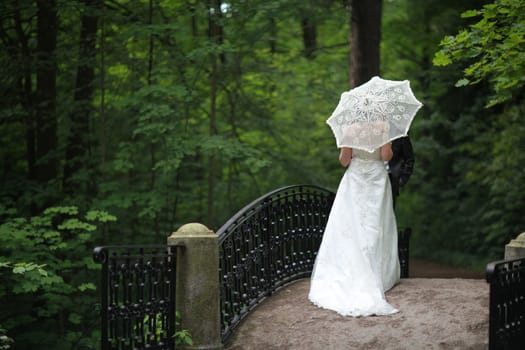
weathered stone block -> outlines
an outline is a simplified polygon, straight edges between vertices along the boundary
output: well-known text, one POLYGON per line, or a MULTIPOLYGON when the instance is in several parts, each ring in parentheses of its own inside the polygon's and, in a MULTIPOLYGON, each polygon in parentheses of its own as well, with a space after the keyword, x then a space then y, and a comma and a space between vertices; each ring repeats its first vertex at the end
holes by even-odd
POLYGON ((220 326, 220 298, 218 266, 219 262, 218 240, 216 234, 205 226, 198 223, 185 224, 168 238, 168 245, 173 249, 177 249, 176 309, 181 315, 179 329, 188 329, 193 341, 193 346, 187 346, 186 349, 222 349, 220 326))
POLYGON ((504 259, 507 260, 521 258, 525 257, 525 232, 519 235, 514 239, 509 242, 505 247, 505 255, 504 259))

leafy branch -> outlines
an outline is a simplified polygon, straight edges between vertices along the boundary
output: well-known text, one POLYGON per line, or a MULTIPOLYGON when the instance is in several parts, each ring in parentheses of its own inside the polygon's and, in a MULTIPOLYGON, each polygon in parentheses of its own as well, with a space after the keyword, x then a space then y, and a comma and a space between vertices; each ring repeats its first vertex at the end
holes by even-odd
POLYGON ((463 13, 462 18, 478 18, 477 22, 469 26, 468 30, 461 30, 454 36, 447 36, 440 42, 441 50, 436 53, 433 60, 435 66, 447 66, 455 62, 464 63, 467 67, 463 69, 464 77, 456 82, 456 86, 473 85, 486 80, 491 86, 493 93, 489 98, 486 106, 490 107, 509 100, 522 89, 525 83, 523 77, 525 73, 525 2, 518 0, 496 0, 495 2, 484 6, 481 10, 470 10, 463 13))

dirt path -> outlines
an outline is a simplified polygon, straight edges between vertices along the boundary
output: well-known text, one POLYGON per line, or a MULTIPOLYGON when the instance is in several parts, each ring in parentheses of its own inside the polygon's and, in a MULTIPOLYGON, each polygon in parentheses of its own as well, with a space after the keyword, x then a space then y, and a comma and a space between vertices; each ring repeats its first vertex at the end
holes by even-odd
POLYGON ((280 349, 323 350, 336 349, 419 350, 428 349, 445 350, 449 349, 468 350, 486 349, 488 342, 488 285, 482 278, 484 274, 423 261, 412 260, 411 273, 414 278, 402 279, 401 283, 387 293, 387 300, 402 311, 391 316, 354 318, 341 316, 334 312, 317 308, 308 301, 309 279, 303 279, 286 286, 264 301, 241 323, 225 346, 225 350, 256 349, 280 349))

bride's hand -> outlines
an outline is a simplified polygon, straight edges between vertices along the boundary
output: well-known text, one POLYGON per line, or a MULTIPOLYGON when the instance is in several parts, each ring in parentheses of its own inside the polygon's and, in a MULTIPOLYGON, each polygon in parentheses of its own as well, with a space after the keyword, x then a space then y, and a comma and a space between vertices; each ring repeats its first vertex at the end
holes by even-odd
POLYGON ((381 150, 381 157, 383 161, 390 161, 393 156, 392 145, 392 143, 390 142, 381 147, 380 152, 381 150))

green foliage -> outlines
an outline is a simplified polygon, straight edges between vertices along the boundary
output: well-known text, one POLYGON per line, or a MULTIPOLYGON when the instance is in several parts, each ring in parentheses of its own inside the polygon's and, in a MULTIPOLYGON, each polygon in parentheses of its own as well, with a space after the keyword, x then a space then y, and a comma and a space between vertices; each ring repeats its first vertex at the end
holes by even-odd
POLYGON ((176 346, 184 346, 189 345, 189 346, 193 345, 193 341, 190 334, 188 330, 181 330, 176 332, 174 336, 175 338, 175 342, 176 346))
POLYGON ((14 342, 12 338, 8 337, 5 329, 3 329, 0 325, 0 350, 9 350, 14 342))
MULTIPOLYGON (((467 22, 457 28, 468 27, 468 30, 448 28, 443 31, 440 47, 433 57, 436 73, 432 86, 441 85, 445 90, 428 101, 433 114, 413 127, 416 137, 416 175, 406 194, 403 216, 411 221, 415 233, 412 245, 414 254, 482 270, 488 261, 502 258, 505 244, 522 230, 525 223, 518 212, 523 210, 523 202, 520 197, 522 180, 519 165, 522 160, 520 146, 522 129, 518 119, 524 104, 518 99, 509 99, 512 94, 518 97, 522 88, 521 82, 505 86, 500 84, 508 75, 517 78, 522 75, 523 61, 516 59, 515 53, 505 56, 513 33, 519 29, 514 25, 523 22, 523 4, 511 1, 499 1, 486 5, 480 3, 481 10, 463 10, 462 20, 467 22), (505 107, 488 109, 484 107, 503 103, 505 107), (446 35, 457 30, 457 36, 446 35)), ((514 49, 523 51, 522 43, 513 42, 514 49)))
MULTIPOLYGON (((513 146, 495 156, 493 149, 500 143, 509 141, 509 134, 503 132, 513 102, 518 110, 521 102, 508 100, 506 109, 486 109, 488 86, 486 82, 465 85, 461 62, 453 61, 446 66, 434 66, 431 61, 442 54, 439 43, 448 33, 455 32, 472 24, 472 19, 458 15, 474 7, 482 7, 487 1, 427 1, 423 7, 415 0, 385 2, 383 37, 383 76, 397 78, 409 78, 416 93, 422 99, 424 106, 415 119, 410 132, 416 158, 414 174, 398 199, 396 216, 401 227, 412 227, 411 253, 418 256, 483 270, 487 261, 501 259, 505 243, 512 237, 523 231, 523 221, 516 211, 523 210, 522 202, 516 199, 520 193, 509 190, 514 187, 519 188, 519 169, 504 170, 500 165, 497 169, 498 173, 489 171, 489 165, 494 166, 495 158, 506 157, 519 161, 519 146, 513 141, 513 146), (419 43, 410 45, 407 41, 419 43), (459 90, 455 85, 464 86, 459 90)), ((519 128, 511 123, 509 129, 518 132, 519 128)), ((457 40, 467 40, 462 36, 457 40)))
POLYGON ((441 42, 441 50, 436 53, 433 61, 436 66, 446 66, 456 62, 461 62, 467 67, 463 69, 464 77, 457 82, 456 86, 464 86, 468 84, 476 84, 484 80, 488 80, 494 93, 488 98, 488 107, 507 101, 522 90, 524 83, 522 77, 525 73, 525 3, 520 0, 497 0, 492 3, 485 5, 479 10, 470 10, 462 13, 462 18, 474 18, 479 21, 470 25, 467 30, 463 29, 454 36, 446 36, 441 42))
MULTIPOLYGON (((176 311, 175 318, 176 333, 172 336, 175 340, 176 347, 177 346, 193 345, 193 341, 191 335, 189 331, 184 329, 182 330, 179 329, 181 316, 179 311, 176 311)), ((156 314, 155 317, 154 323, 152 322, 152 318, 150 318, 150 315, 146 315, 142 321, 143 325, 142 329, 147 333, 149 333, 149 328, 151 324, 156 324, 156 336, 160 338, 162 330, 163 319, 161 314, 156 314)), ((134 327, 134 334, 137 334, 138 331, 136 327, 134 327)))
POLYGON ((91 210, 84 219, 78 209, 72 205, 65 207, 52 207, 45 210, 43 214, 29 218, 9 217, 0 226, 0 277, 3 287, 0 291, 0 297, 4 302, 0 307, 0 323, 9 330, 10 336, 19 341, 21 349, 28 346, 58 349, 70 349, 72 345, 95 336, 99 331, 93 326, 98 316, 94 312, 93 306, 97 303, 95 280, 98 274, 97 268, 89 257, 97 232, 95 224, 116 219, 103 211, 91 210), (54 338, 56 333, 64 334, 62 339, 54 338))
MULTIPOLYGON (((332 1, 255 1, 230 3, 221 13, 211 11, 203 1, 150 1, 109 1, 100 10, 76 1, 56 2, 60 21, 54 62, 58 68, 56 79, 56 148, 49 154, 39 154, 38 146, 30 143, 40 135, 29 135, 33 130, 45 130, 48 125, 37 125, 34 83, 22 90, 20 83, 32 81, 41 68, 33 62, 38 55, 37 26, 38 10, 35 2, 22 1, 1 3, 2 21, 0 71, 4 77, 0 107, 0 203, 3 285, 7 286, 0 296, 13 301, 1 307, 0 321, 22 348, 41 346, 60 349, 93 339, 96 316, 95 282, 99 280, 90 253, 94 245, 135 243, 162 243, 167 235, 184 223, 198 221, 215 230, 239 209, 257 197, 278 187, 296 183, 313 183, 333 188, 342 171, 337 164, 337 152, 330 130, 324 123, 340 93, 347 85, 348 13, 343 3, 332 1), (87 61, 88 54, 79 52, 82 15, 98 16, 95 59, 87 61), (42 182, 28 169, 33 151, 40 162, 50 156, 58 160, 57 178, 42 182), (74 142, 82 155, 69 160, 65 155, 73 129, 82 117, 87 126, 81 136, 87 143, 74 142), (307 16, 316 26, 316 48, 307 56, 302 38, 302 22, 307 16), (67 162, 76 166, 71 178, 81 184, 73 192, 65 190, 64 167, 67 162), (91 81, 93 95, 87 100, 78 100, 78 77, 91 81), (219 24, 222 38, 210 37, 210 24, 219 24), (94 70, 94 78, 79 70, 79 63, 94 70), (27 35, 27 46, 16 29, 20 24, 27 35), (25 271, 25 275, 11 274, 14 266, 25 271), (211 166, 215 169, 214 178, 210 179, 211 166), (39 267, 45 269, 47 275, 39 274, 39 267), (89 111, 80 117, 77 110, 89 111)), ((182 330, 178 339, 182 344, 192 339, 182 330)))
POLYGON ((189 345, 189 346, 193 345, 193 341, 191 337, 191 335, 189 331, 184 329, 179 331, 178 327, 180 324, 180 318, 181 316, 179 311, 176 311, 176 329, 177 329, 174 335, 175 341, 176 346, 182 346, 189 345))
MULTIPOLYGON (((0 2, 4 30, 1 34, 0 69, 3 79, 0 107, 0 259, 1 297, 0 322, 17 342, 17 348, 72 348, 81 343, 97 343, 96 285, 99 273, 90 256, 93 245, 162 243, 169 234, 186 222, 203 222, 215 231, 241 207, 270 190, 295 183, 309 183, 335 190, 342 173, 333 136, 325 122, 348 84, 348 40, 350 17, 346 2, 303 0, 236 1, 212 13, 205 1, 150 1, 106 1, 103 9, 88 8, 79 1, 56 2, 60 21, 55 59, 57 67, 57 145, 50 154, 40 155, 29 132, 47 127, 36 123, 34 105, 37 45, 37 9, 35 1, 0 2), (86 10, 98 17, 92 96, 88 101, 75 100, 78 63, 85 63, 78 49, 81 19, 86 10), (66 146, 79 104, 88 107, 85 154, 73 160, 82 166, 72 176, 85 185, 65 194, 63 179, 66 146), (29 172, 29 159, 35 155, 59 159, 58 177, 45 182, 29 172), (302 30, 305 19, 315 24, 315 48, 307 53, 302 30), (220 24, 219 36, 211 37, 211 24, 220 24), (20 23, 27 37, 27 48, 17 29, 20 23), (26 91, 19 84, 30 81, 26 91)), ((414 254, 471 266, 501 256, 504 242, 523 230, 521 153, 523 106, 518 97, 523 88, 523 1, 499 0, 489 4, 486 0, 397 0, 384 2, 381 53, 381 74, 387 79, 409 79, 416 94, 424 104, 410 131, 416 155, 415 172, 399 198, 396 211, 399 227, 413 227, 411 249, 414 254), (506 102, 489 110, 484 105, 506 102)), ((190 335, 181 332, 181 343, 190 335)))
MULTIPOLYGON (((35 276, 30 272, 34 271, 38 271, 37 277, 47 277, 47 273, 44 269, 44 265, 37 265, 33 263, 20 262, 13 264, 8 261, 0 261, 0 279, 4 274, 3 269, 10 269, 12 274, 19 275, 24 275, 27 279, 31 280, 28 284, 29 288, 26 287, 21 289, 24 292, 32 292, 37 289, 33 287, 42 283, 41 281, 35 281, 35 276)), ((6 350, 10 349, 12 344, 14 344, 14 340, 7 336, 7 330, 3 329, 0 323, 0 350, 6 350)))

